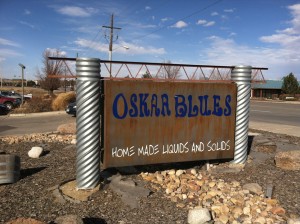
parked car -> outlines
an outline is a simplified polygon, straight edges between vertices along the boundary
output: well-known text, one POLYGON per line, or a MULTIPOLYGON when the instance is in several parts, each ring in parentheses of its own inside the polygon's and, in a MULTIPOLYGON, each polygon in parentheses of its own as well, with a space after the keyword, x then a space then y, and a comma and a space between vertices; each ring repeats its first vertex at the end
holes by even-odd
POLYGON ((69 104, 68 105, 66 109, 66 113, 76 116, 76 102, 73 102, 69 104))
MULTIPOLYGON (((21 100, 22 100, 22 95, 14 91, 2 91, 1 89, 0 94, 8 97, 17 98, 21 100)), ((32 94, 24 94, 24 100, 27 100, 32 98, 32 94)))
POLYGON ((17 98, 21 100, 22 96, 19 94, 13 91, 2 91, 1 89, 0 94, 4 96, 13 98, 17 98))
POLYGON ((9 110, 6 105, 2 104, 0 104, 0 115, 5 115, 9 113, 9 110))
POLYGON ((21 102, 22 101, 18 98, 14 98, 5 96, 0 94, 0 104, 4 104, 9 110, 14 109, 12 108, 20 106, 21 102))

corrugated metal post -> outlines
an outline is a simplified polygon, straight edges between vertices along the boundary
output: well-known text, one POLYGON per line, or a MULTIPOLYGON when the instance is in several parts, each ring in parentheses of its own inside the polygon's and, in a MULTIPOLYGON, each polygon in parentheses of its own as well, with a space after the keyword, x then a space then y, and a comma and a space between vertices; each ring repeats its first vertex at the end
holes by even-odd
POLYGON ((77 146, 76 175, 77 189, 90 189, 94 188, 98 185, 100 178, 100 59, 94 58, 76 58, 76 73, 77 77, 76 86, 76 100, 77 112, 76 116, 77 134, 77 146))
POLYGON ((247 161, 248 139, 249 113, 250 106, 251 78, 252 66, 236 66, 231 73, 231 80, 237 84, 237 104, 236 119, 235 142, 235 147, 234 158, 233 163, 243 164, 247 161))

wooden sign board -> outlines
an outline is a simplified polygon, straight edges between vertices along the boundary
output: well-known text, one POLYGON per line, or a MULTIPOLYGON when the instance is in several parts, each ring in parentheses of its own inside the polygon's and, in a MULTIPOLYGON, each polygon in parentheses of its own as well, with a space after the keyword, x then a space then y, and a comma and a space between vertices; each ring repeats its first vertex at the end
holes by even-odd
POLYGON ((234 158, 237 87, 235 83, 226 82, 164 81, 136 79, 130 80, 109 80, 104 80, 104 168, 126 166, 201 160, 225 159, 234 158))

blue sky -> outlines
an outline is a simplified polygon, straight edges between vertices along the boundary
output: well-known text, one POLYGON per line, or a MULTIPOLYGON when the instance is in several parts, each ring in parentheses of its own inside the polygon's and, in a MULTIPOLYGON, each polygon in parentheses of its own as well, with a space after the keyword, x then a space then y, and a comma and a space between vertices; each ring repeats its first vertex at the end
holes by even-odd
POLYGON ((288 0, 194 0, 187 1, 177 0, 116 0, 110 1, 93 0, 0 0, 0 74, 5 78, 20 77, 21 72, 18 63, 26 65, 25 74, 25 79, 36 79, 36 70, 42 66, 42 54, 45 49, 60 49, 66 57, 76 57, 77 53, 81 57, 94 57, 108 60, 108 42, 109 30, 101 27, 110 24, 110 15, 114 13, 114 25, 123 29, 114 32, 119 38, 113 42, 113 60, 132 61, 162 62, 169 60, 174 63, 218 65, 236 65, 241 64, 259 67, 269 67, 268 71, 263 72, 266 79, 280 79, 292 71, 300 81, 300 1, 288 0), (121 46, 128 46, 127 50, 121 46))

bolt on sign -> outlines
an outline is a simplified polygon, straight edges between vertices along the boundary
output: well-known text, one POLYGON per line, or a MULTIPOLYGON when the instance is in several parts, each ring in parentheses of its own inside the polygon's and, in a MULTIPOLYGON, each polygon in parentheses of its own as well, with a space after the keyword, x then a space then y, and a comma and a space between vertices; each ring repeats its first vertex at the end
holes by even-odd
POLYGON ((166 81, 135 79, 131 80, 107 79, 104 83, 104 93, 105 97, 104 104, 104 168, 126 166, 165 163, 202 160, 225 159, 234 158, 236 104, 237 98, 237 86, 233 83, 185 81, 166 81))

